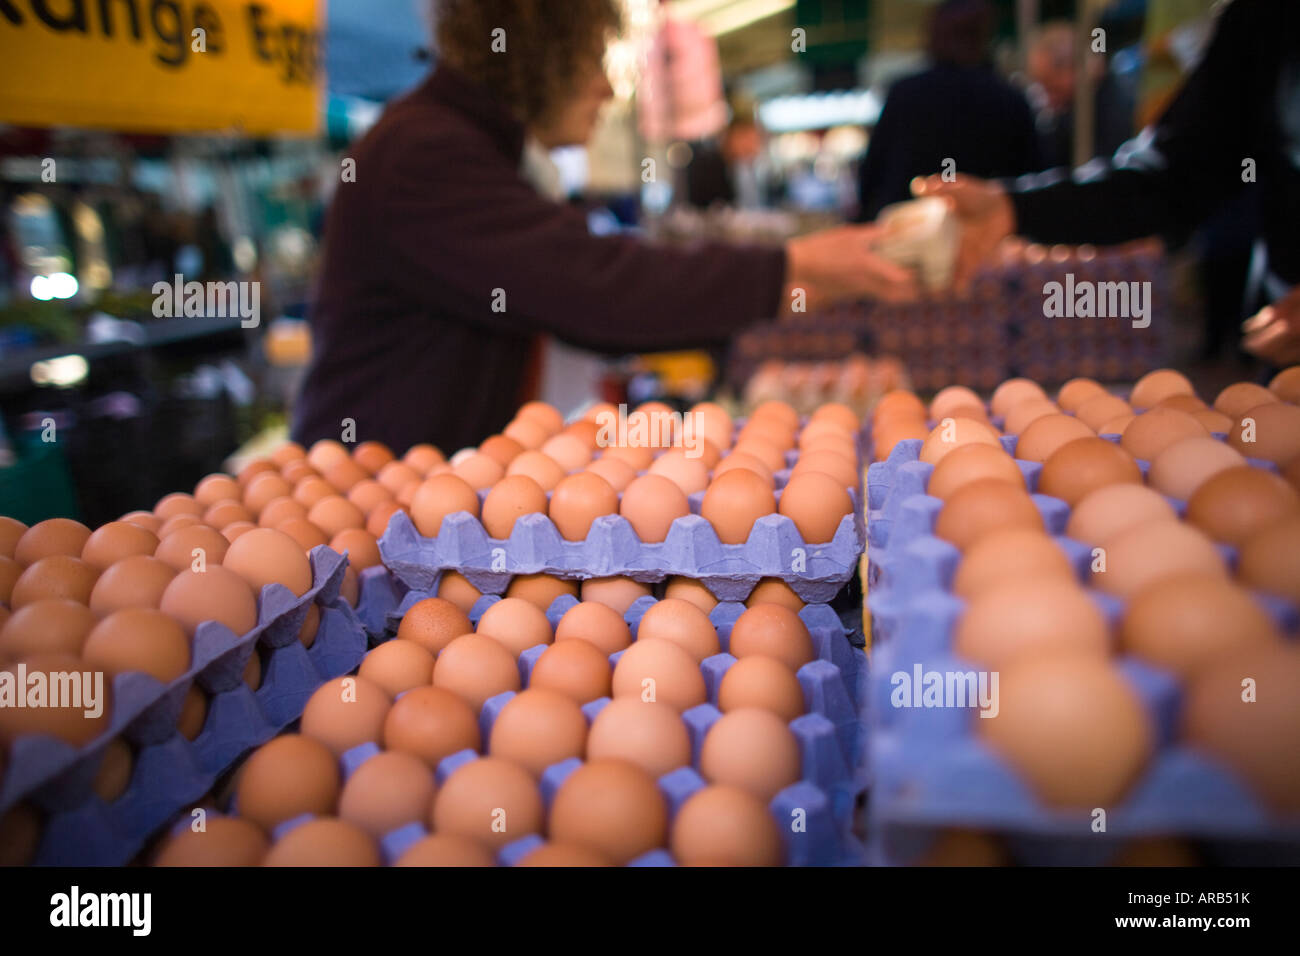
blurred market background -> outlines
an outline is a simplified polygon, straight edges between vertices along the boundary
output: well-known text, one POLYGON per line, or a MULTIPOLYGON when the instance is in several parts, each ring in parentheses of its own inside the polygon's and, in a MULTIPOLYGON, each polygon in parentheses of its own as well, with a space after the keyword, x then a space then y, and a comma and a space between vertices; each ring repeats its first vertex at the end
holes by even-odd
MULTIPOLYGON (((83 32, 82 41, 21 47, 18 32, 0 23, 0 510, 28 522, 63 514, 96 525, 215 471, 236 451, 256 449, 282 433, 298 379, 311 350, 307 319, 324 213, 349 150, 391 99, 414 86, 431 67, 428 0, 263 0, 259 14, 300 42, 266 46, 262 69, 243 69, 237 84, 179 81, 160 90, 84 51, 106 9, 130 17, 133 4, 62 4, 56 15, 83 32), (153 285, 184 277, 260 282, 261 322, 245 329, 239 316, 157 317, 153 285)), ((931 1, 917 0, 623 0, 624 30, 607 61, 615 94, 589 147, 556 155, 568 196, 588 206, 593 230, 637 229, 673 242, 706 235, 775 242, 832 222, 870 218, 899 188, 866 167, 888 91, 897 79, 926 70, 931 1), (646 158, 663 174, 644 180, 646 158)), ((859 307, 759 330, 733 343, 728 353, 597 359, 553 343, 539 396, 568 412, 594 396, 617 400, 781 397, 799 406, 835 399, 863 407, 882 391, 906 383, 924 392, 952 382, 987 388, 1016 373, 1050 384, 1081 374, 1119 382, 1166 363, 1222 369, 1224 382, 1238 376, 1237 333, 1254 231, 1251 209, 1233 209, 1173 257, 1151 242, 1114 250, 1017 248, 962 302, 942 301, 896 310, 859 307), (1141 337, 1100 327, 1041 328, 1041 299, 1016 298, 1045 271, 1067 267, 1113 277, 1153 281, 1160 333, 1141 337)), ((1195 59, 1210 26, 1212 0, 996 0, 995 67, 1031 110, 1035 141, 1016 172, 1084 162, 1109 151, 1159 113, 1195 59), (1104 31, 1104 55, 1085 55, 1097 28, 1104 31)), ((160 60, 183 62, 188 23, 157 23, 143 40, 160 60)), ((48 5, 17 3, 22 16, 56 16, 48 5)), ((239 4, 225 0, 212 5, 233 19, 239 4)))

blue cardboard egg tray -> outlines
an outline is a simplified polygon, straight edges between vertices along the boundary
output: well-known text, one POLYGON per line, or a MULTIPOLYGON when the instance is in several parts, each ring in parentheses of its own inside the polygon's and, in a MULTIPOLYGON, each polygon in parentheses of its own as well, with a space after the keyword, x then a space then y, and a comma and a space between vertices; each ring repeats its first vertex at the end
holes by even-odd
POLYGON ((347 558, 322 545, 310 552, 314 586, 299 597, 274 582, 264 587, 258 601, 259 624, 240 638, 214 620, 201 624, 194 637, 191 669, 166 685, 143 673, 119 674, 114 680, 109 730, 80 749, 41 735, 15 741, 4 783, 3 808, 25 799, 45 814, 43 831, 34 862, 38 865, 116 866, 127 863, 154 832, 183 807, 202 796, 242 753, 265 742, 299 717, 311 693, 325 681, 355 669, 364 655, 367 640, 356 613, 338 594, 347 558), (132 772, 125 792, 107 804, 92 789, 108 742, 121 735, 132 747, 132 772), (203 730, 191 742, 176 727, 186 693, 196 681, 209 697, 203 730), (319 629, 311 648, 304 647, 297 635, 313 601, 320 609, 319 629), (243 680, 245 665, 262 645, 262 681, 255 692, 243 680))
MULTIPOLYGON (((426 590, 437 570, 456 569, 483 593, 502 593, 513 575, 540 573, 566 578, 626 576, 647 584, 678 575, 701 580, 720 601, 742 601, 762 577, 782 578, 805 603, 827 603, 856 571, 866 535, 860 487, 848 489, 853 506, 828 543, 806 543, 790 518, 774 512, 757 520, 744 544, 722 544, 710 523, 699 514, 704 492, 688 495, 691 514, 673 520, 664 542, 641 542, 628 520, 617 514, 596 518, 584 541, 566 541, 548 516, 536 512, 518 518, 508 539, 491 539, 479 520, 465 511, 448 515, 435 538, 422 537, 405 511, 394 514, 378 544, 385 565, 410 588, 426 590)), ((775 473, 777 503, 799 454, 787 451, 787 468, 775 473)), ((479 491, 481 504, 487 491, 479 491)))
MULTIPOLYGON (((857 798, 865 789, 866 740, 859 707, 866 691, 867 667, 865 654, 850 644, 835 613, 827 606, 808 606, 800 613, 812 636, 818 658, 801 667, 797 673, 809 712, 790 722, 803 756, 803 779, 778 792, 769 806, 785 835, 790 865, 857 865, 863 861, 863 849, 851 832, 857 798), (797 834, 788 826, 798 810, 804 828, 797 834)), ((716 706, 720 681, 735 658, 724 651, 701 662, 708 700, 682 714, 692 741, 693 764, 697 764, 705 733, 722 715, 716 706)), ((660 778, 659 783, 673 814, 686 799, 705 784, 695 767, 680 767, 660 778)), ((385 836, 380 845, 389 864, 429 830, 422 824, 409 824, 385 836)), ((540 783, 547 807, 560 784, 581 762, 574 757, 548 768, 540 783)), ((486 752, 494 719, 516 693, 509 690, 486 701, 479 715, 480 729, 486 752)), ((746 608, 738 604, 719 604, 710 615, 724 649, 733 623, 746 608)), ((342 756, 345 777, 380 749, 374 742, 359 745, 342 756)), ((510 865, 537 845, 540 838, 533 835, 504 848, 498 861, 510 865)), ((519 659, 521 686, 527 688, 532 668, 549 645, 538 645, 523 652, 519 659)), ((389 616, 389 631, 394 631, 409 607, 433 594, 411 590, 389 616)), ((439 785, 459 765, 479 755, 471 749, 446 757, 436 769, 439 785)), ((644 614, 656 601, 643 596, 624 615, 634 636, 644 614)), ((555 600, 546 613, 552 628, 577 601, 567 594, 555 600)), ((486 594, 476 602, 469 617, 474 625, 500 597, 486 594)), ((660 849, 637 861, 633 865, 674 865, 668 851, 660 849)), ((590 723, 610 700, 604 696, 582 707, 590 723)), ((274 837, 310 818, 305 815, 277 826, 274 837)), ((611 655, 611 670, 622 652, 611 655)))
MULTIPOLYGON (((1142 778, 1108 820, 1108 834, 1092 834, 1090 815, 1045 809, 1018 776, 972 730, 978 718, 966 708, 894 708, 889 702, 892 675, 898 672, 978 673, 981 668, 951 653, 952 635, 965 603, 948 590, 961 557, 959 549, 931 534, 942 502, 924 493, 933 466, 918 461, 921 440, 903 440, 885 461, 871 465, 868 472, 868 605, 875 648, 867 712, 871 735, 872 819, 882 838, 871 851, 880 862, 883 837, 902 828, 926 833, 952 826, 1005 831, 1018 858, 1025 862, 1061 864, 1106 862, 1128 838, 1175 833, 1215 840, 1215 853, 1223 859, 1256 859, 1260 840, 1292 862, 1300 861, 1300 820, 1279 820, 1225 767, 1176 741, 1181 692, 1176 676, 1134 657, 1120 657, 1116 663, 1146 706, 1157 732, 1157 752, 1142 778)), ((1058 498, 1032 493, 1045 525, 1086 584, 1092 547, 1064 536, 1070 507, 1058 498)), ((1253 593, 1285 635, 1300 630, 1300 609, 1272 595, 1253 593)), ((1122 600, 1091 588, 1089 592, 1114 629, 1123 612, 1122 600)), ((1017 460, 1031 493, 1036 486, 1041 464, 1017 460)), ((1229 568, 1235 566, 1235 548, 1219 545, 1229 568)), ((1015 436, 1003 436, 1003 447, 1014 456, 1015 436)), ((1187 503, 1169 498, 1176 513, 1184 515, 1187 503)), ((1247 458, 1253 466, 1276 470, 1272 463, 1247 458)))

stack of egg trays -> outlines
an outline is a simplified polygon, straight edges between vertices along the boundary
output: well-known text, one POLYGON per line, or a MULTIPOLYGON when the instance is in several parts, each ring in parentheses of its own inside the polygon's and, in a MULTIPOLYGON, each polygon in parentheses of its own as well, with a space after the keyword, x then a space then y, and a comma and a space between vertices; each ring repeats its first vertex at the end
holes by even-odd
MULTIPOLYGON (((548 516, 536 513, 519 517, 508 539, 492 539, 479 520, 464 511, 448 515, 435 538, 422 537, 404 510, 394 514, 378 544, 384 565, 408 588, 427 591, 439 570, 456 569, 483 593, 501 594, 514 575, 540 573, 568 579, 623 576, 648 584, 674 575, 698 579, 722 602, 743 601, 760 579, 771 576, 785 581, 806 604, 828 603, 856 571, 866 535, 860 487, 848 489, 852 505, 829 543, 805 543, 791 518, 775 513, 758 518, 744 544, 722 544, 710 523, 699 514, 704 492, 688 495, 691 514, 673 520, 664 542, 644 543, 621 514, 597 517, 584 541, 566 541, 548 516)), ((786 454, 786 468, 775 473, 777 502, 799 457, 797 451, 786 454)), ((855 443, 860 463, 864 461, 861 434, 855 443)), ((479 490, 480 505, 488 492, 479 490)))
MULTIPOLYGON (((826 605, 809 605, 799 612, 812 637, 817 657, 797 671, 808 711, 789 724, 802 749, 803 779, 777 793, 769 806, 785 839, 789 865, 862 865, 866 852, 851 832, 857 799, 866 789, 866 729, 859 716, 867 688, 867 661, 863 651, 852 646, 836 614, 826 605), (806 831, 794 834, 791 825, 796 809, 803 812, 806 831)), ((719 603, 710 615, 724 650, 701 663, 709 700, 682 713, 692 742, 692 767, 680 767, 660 778, 659 785, 673 814, 688 797, 705 785, 697 770, 704 735, 722 715, 716 706, 718 689, 725 672, 737 660, 725 651, 732 625, 745 609, 740 603, 719 603)), ((381 843, 386 860, 390 863, 428 830, 413 823, 387 835, 381 843)), ((540 783, 547 807, 560 784, 581 762, 574 758, 548 768, 540 783)), ((515 692, 505 692, 487 700, 480 714, 480 729, 485 753, 494 720, 515 692)), ((531 670, 548 645, 536 645, 519 656, 521 687, 528 688, 531 670)), ((394 631, 411 606, 435 593, 412 590, 390 616, 389 631, 394 631)), ((657 602, 651 597, 641 597, 624 615, 635 638, 642 615, 657 602)), ((477 755, 468 750, 445 758, 436 770, 439 785, 459 765, 477 755)), ((513 863, 537 844, 537 837, 528 837, 503 849, 500 862, 513 863)), ((364 744, 343 755, 346 774, 378 750, 374 744, 364 744)), ((577 601, 567 594, 556 599, 546 613, 553 628, 577 601)), ((673 865, 668 852, 661 848, 634 862, 638 865, 673 865)), ((501 597, 484 594, 470 611, 473 624, 501 597)), ((582 707, 590 723, 610 700, 602 697, 582 707)), ((622 651, 610 656, 612 670, 622 651)))
MULTIPOLYGON (((900 441, 887 460, 868 467, 869 606, 874 652, 867 707, 873 789, 871 804, 872 862, 897 863, 898 846, 919 850, 941 829, 958 826, 1004 832, 1016 859, 1029 864, 1086 865, 1107 863, 1129 838, 1176 834, 1205 841, 1213 858, 1222 863, 1300 862, 1300 819, 1280 820, 1227 768, 1176 741, 1182 691, 1175 676, 1133 656, 1120 657, 1116 664, 1146 705, 1157 733, 1157 750, 1145 774, 1121 805, 1108 814, 1106 840, 1091 832, 1089 815, 1044 808, 1021 779, 974 734, 975 718, 968 708, 894 708, 889 704, 894 672, 979 672, 980 667, 952 653, 952 636, 965 604, 949 590, 961 556, 958 548, 931 533, 942 502, 924 493, 933 466, 919 461, 922 440, 900 441)), ((1065 501, 1035 492, 1042 464, 1016 459, 1046 527, 1074 565, 1081 582, 1090 574, 1091 547, 1064 536, 1070 513, 1065 501)), ((1284 600, 1257 592, 1253 595, 1286 635, 1297 631, 1300 611, 1284 600)), ((1122 600, 1089 588, 1114 630, 1124 611, 1122 600)), ((1219 545, 1230 568, 1235 565, 1235 548, 1219 545)), ((1016 437, 1002 436, 1003 447, 1014 456, 1016 437)), ((1169 498, 1178 516, 1185 514, 1186 502, 1169 498)), ((1276 470, 1272 463, 1248 458, 1252 466, 1276 470)), ((1145 476, 1149 463, 1138 461, 1145 476)))
POLYGON ((194 637, 190 670, 166 685, 143 673, 122 673, 113 678, 109 729, 81 749, 42 735, 15 741, 0 797, 0 814, 24 798, 44 812, 46 820, 34 862, 38 865, 124 866, 168 819, 208 791, 219 776, 243 753, 269 739, 299 717, 311 693, 325 681, 355 669, 364 655, 367 640, 357 615, 338 594, 347 559, 323 545, 309 553, 314 583, 300 598, 275 582, 264 587, 258 601, 258 625, 240 637, 215 620, 201 623, 194 637), (92 789, 107 743, 120 736, 132 744, 134 762, 128 787, 115 801, 105 804, 92 789), (177 721, 186 695, 195 681, 210 696, 203 730, 192 742, 178 732, 177 721), (305 648, 297 636, 312 603, 319 605, 320 623, 312 648, 305 648), (262 683, 255 692, 243 680, 245 665, 260 643, 263 649, 262 683))

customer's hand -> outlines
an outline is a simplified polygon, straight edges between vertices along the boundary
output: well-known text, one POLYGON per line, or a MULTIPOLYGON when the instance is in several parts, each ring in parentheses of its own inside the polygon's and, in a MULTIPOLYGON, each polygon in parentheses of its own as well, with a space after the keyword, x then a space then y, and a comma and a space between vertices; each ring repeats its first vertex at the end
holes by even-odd
POLYGON ((1296 286, 1285 296, 1277 302, 1263 309, 1243 324, 1243 348, 1257 356, 1278 366, 1288 366, 1300 363, 1300 286, 1296 286))
POLYGON ((987 260, 1002 240, 1013 233, 1016 227, 1014 209, 1003 188, 995 182, 958 174, 953 181, 946 181, 940 176, 918 177, 912 181, 912 193, 917 196, 939 196, 949 201, 961 225, 961 238, 954 271, 954 287, 959 291, 965 291, 979 266, 987 260))
POLYGON ((798 290, 803 290, 807 311, 840 301, 870 298, 891 302, 915 301, 920 295, 920 286, 914 273, 881 257, 871 249, 881 230, 873 225, 836 227, 791 240, 786 243, 787 261, 785 313, 789 313, 798 290))

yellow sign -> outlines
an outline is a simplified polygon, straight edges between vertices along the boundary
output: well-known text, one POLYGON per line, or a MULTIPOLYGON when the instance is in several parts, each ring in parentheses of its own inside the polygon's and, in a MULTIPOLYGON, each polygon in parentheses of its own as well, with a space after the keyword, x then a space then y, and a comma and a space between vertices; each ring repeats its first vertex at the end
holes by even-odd
POLYGON ((319 126, 324 75, 322 21, 324 0, 0 0, 0 122, 39 127, 61 125, 153 133, 225 131, 256 135, 283 132, 311 133, 319 126))

